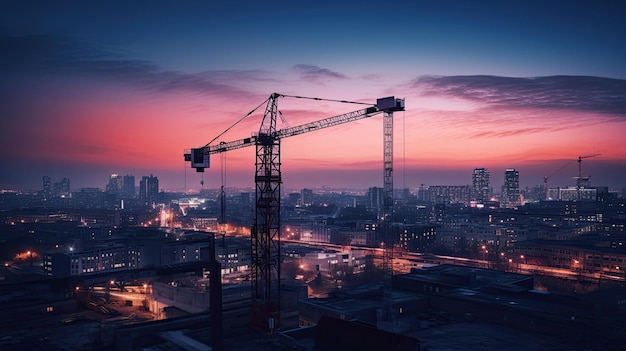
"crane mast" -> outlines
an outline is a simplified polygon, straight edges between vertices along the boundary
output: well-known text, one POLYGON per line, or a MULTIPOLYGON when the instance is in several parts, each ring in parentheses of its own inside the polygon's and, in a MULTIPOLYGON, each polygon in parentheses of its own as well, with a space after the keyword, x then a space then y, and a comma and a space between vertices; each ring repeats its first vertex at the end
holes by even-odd
POLYGON ((280 138, 276 137, 277 94, 273 94, 268 102, 262 123, 256 141, 255 184, 255 217, 251 232, 252 255, 251 260, 252 301, 253 301, 252 324, 256 329, 273 331, 280 323, 280 265, 281 261, 280 248, 280 188, 282 181, 280 166, 280 138))
POLYGON ((367 108, 276 131, 276 124, 279 113, 277 106, 277 98, 286 96, 275 92, 268 98, 262 123, 257 134, 251 137, 188 150, 184 153, 185 161, 191 162, 191 167, 201 172, 210 167, 210 154, 219 153, 254 145, 256 149, 255 174, 255 214, 251 232, 251 251, 252 258, 251 269, 252 291, 252 327, 264 331, 272 331, 280 326, 280 266, 281 262, 280 245, 281 222, 280 207, 280 192, 282 182, 280 152, 280 142, 282 138, 298 135, 370 117, 384 112, 384 199, 383 222, 385 251, 383 261, 386 276, 390 282, 393 241, 391 237, 391 220, 393 208, 393 111, 404 111, 404 99, 389 97, 378 99, 376 105, 367 104, 367 108))
POLYGON ((567 163, 563 165, 555 171, 550 174, 551 175, 545 176, 544 175, 543 184, 543 198, 544 200, 548 200, 548 180, 553 176, 570 164, 573 161, 568 161, 567 163))
POLYGON ((577 160, 578 164, 578 176, 576 177, 577 199, 579 202, 581 199, 581 190, 585 187, 589 186, 589 176, 583 176, 582 173, 582 161, 583 159, 601 156, 601 154, 595 153, 596 154, 583 155, 579 156, 577 160))

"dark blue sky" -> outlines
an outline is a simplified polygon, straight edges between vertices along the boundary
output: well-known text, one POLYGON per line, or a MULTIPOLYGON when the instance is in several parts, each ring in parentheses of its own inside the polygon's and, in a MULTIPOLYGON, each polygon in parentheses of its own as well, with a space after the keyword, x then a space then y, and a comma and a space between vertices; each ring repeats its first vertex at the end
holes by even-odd
MULTIPOLYGON (((519 168, 522 185, 539 184, 544 176, 566 161, 591 152, 603 154, 587 164, 597 183, 619 186, 626 171, 626 148, 624 142, 626 102, 626 5, 621 1, 374 1, 348 2, 240 1, 5 1, 0 3, 0 94, 0 161, 7 169, 0 178, 0 188, 39 187, 42 175, 72 178, 74 186, 104 186, 109 173, 156 174, 166 189, 181 189, 185 181, 196 184, 198 175, 183 175, 182 149, 203 145, 274 92, 337 99, 371 101, 390 94, 407 98, 407 112, 396 121, 396 161, 406 166, 402 182, 412 187, 425 183, 467 184, 473 167, 490 167, 495 184, 501 183, 500 172, 509 167, 519 168)), ((285 142, 283 154, 286 186, 325 185, 376 185, 381 181, 381 122, 376 119, 285 142)), ((346 106, 285 104, 283 111, 292 124, 346 112, 346 106)), ((241 151, 228 155, 231 185, 252 184, 253 150, 241 151)), ((258 128, 259 121, 252 120, 225 140, 243 138, 258 128)), ((573 174, 562 174, 559 185, 570 185, 573 174)), ((208 173, 207 186, 216 186, 216 178, 208 173)))

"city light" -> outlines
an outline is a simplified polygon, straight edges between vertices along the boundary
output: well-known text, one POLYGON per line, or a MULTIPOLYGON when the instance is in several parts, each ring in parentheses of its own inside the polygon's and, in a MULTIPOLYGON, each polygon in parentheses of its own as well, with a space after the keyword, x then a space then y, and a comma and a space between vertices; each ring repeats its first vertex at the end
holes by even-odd
POLYGON ((38 253, 34 251, 28 250, 29 251, 22 252, 15 254, 14 259, 17 261, 24 261, 31 260, 35 259, 39 257, 39 255, 38 253))
POLYGON ((495 349, 615 350, 626 344, 626 250, 625 239, 626 187, 625 111, 626 61, 624 5, 621 1, 539 2, 388 2, 377 4, 195 2, 181 5, 159 2, 36 2, 0 2, 1 77, 3 168, 0 189, 0 281, 2 288, 0 349, 199 349, 205 350, 337 348, 366 350, 495 349), (361 119, 384 112, 383 118, 361 119))

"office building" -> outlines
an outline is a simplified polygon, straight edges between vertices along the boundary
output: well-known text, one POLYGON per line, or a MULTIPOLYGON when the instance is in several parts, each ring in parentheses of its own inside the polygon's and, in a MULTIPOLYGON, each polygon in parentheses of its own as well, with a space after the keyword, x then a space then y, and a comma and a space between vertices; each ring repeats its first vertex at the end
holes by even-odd
POLYGON ((109 181, 106 187, 106 192, 110 194, 117 195, 121 195, 122 191, 122 184, 123 180, 121 176, 117 174, 111 174, 109 177, 109 181))
POLYGON ((487 168, 475 168, 472 175, 472 194, 471 199, 479 203, 486 203, 490 198, 490 174, 487 168))
POLYGON ((146 205, 151 205, 156 203, 156 199, 158 194, 159 185, 158 184, 158 177, 151 175, 149 176, 143 176, 140 182, 140 187, 139 192, 141 204, 146 205))
POLYGON ((501 207, 508 208, 518 207, 521 203, 520 199, 519 182, 519 171, 512 169, 506 169, 504 175, 504 184, 502 188, 501 207))
POLYGON ((70 180, 67 178, 63 178, 61 182, 55 183, 53 185, 52 189, 53 195, 54 197, 69 198, 71 194, 70 193, 70 180))
POLYGON ((52 187, 51 178, 48 176, 44 176, 42 179, 42 195, 45 201, 52 197, 52 187))
POLYGON ((122 177, 122 196, 125 198, 134 198, 136 194, 135 191, 135 179, 134 175, 129 174, 122 177))
POLYGON ((429 186, 427 190, 425 190, 427 195, 424 198, 431 202, 435 204, 448 204, 453 203, 468 204, 470 197, 470 188, 467 184, 462 186, 429 186))
POLYGON ((103 245, 86 251, 58 252, 45 253, 43 259, 43 265, 46 275, 59 277, 76 276, 115 271, 120 270, 135 269, 140 267, 140 252, 137 248, 124 245, 103 245))
POLYGON ((313 191, 310 189, 303 188, 300 193, 301 196, 300 201, 300 205, 305 207, 307 206, 311 206, 313 203, 313 191))

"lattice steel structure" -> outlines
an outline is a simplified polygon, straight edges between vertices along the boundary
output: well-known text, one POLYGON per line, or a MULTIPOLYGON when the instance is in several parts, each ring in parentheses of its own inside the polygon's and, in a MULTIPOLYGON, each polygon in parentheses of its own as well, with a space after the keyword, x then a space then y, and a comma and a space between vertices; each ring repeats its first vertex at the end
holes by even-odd
MULTIPOLYGON (((384 213, 384 223, 390 223, 393 205, 393 111, 404 111, 404 100, 391 97, 378 99, 376 105, 354 102, 292 96, 273 93, 267 100, 264 116, 258 134, 251 137, 228 142, 222 142, 189 150, 184 155, 186 161, 191 162, 191 167, 202 173, 210 164, 210 154, 219 153, 254 145, 256 149, 255 176, 256 192, 255 205, 256 209, 251 234, 252 265, 251 270, 253 307, 252 323, 254 328, 269 332, 280 327, 280 268, 281 261, 280 246, 281 223, 280 208, 280 191, 282 182, 280 152, 280 142, 282 138, 310 132, 370 117, 384 112, 384 192, 385 196, 384 213), (293 127, 276 130, 278 113, 277 101, 279 97, 289 97, 368 105, 366 108, 293 127)), ((385 271, 391 269, 390 260, 393 256, 385 252, 385 271)), ((389 226, 385 236, 389 237, 389 226)))

